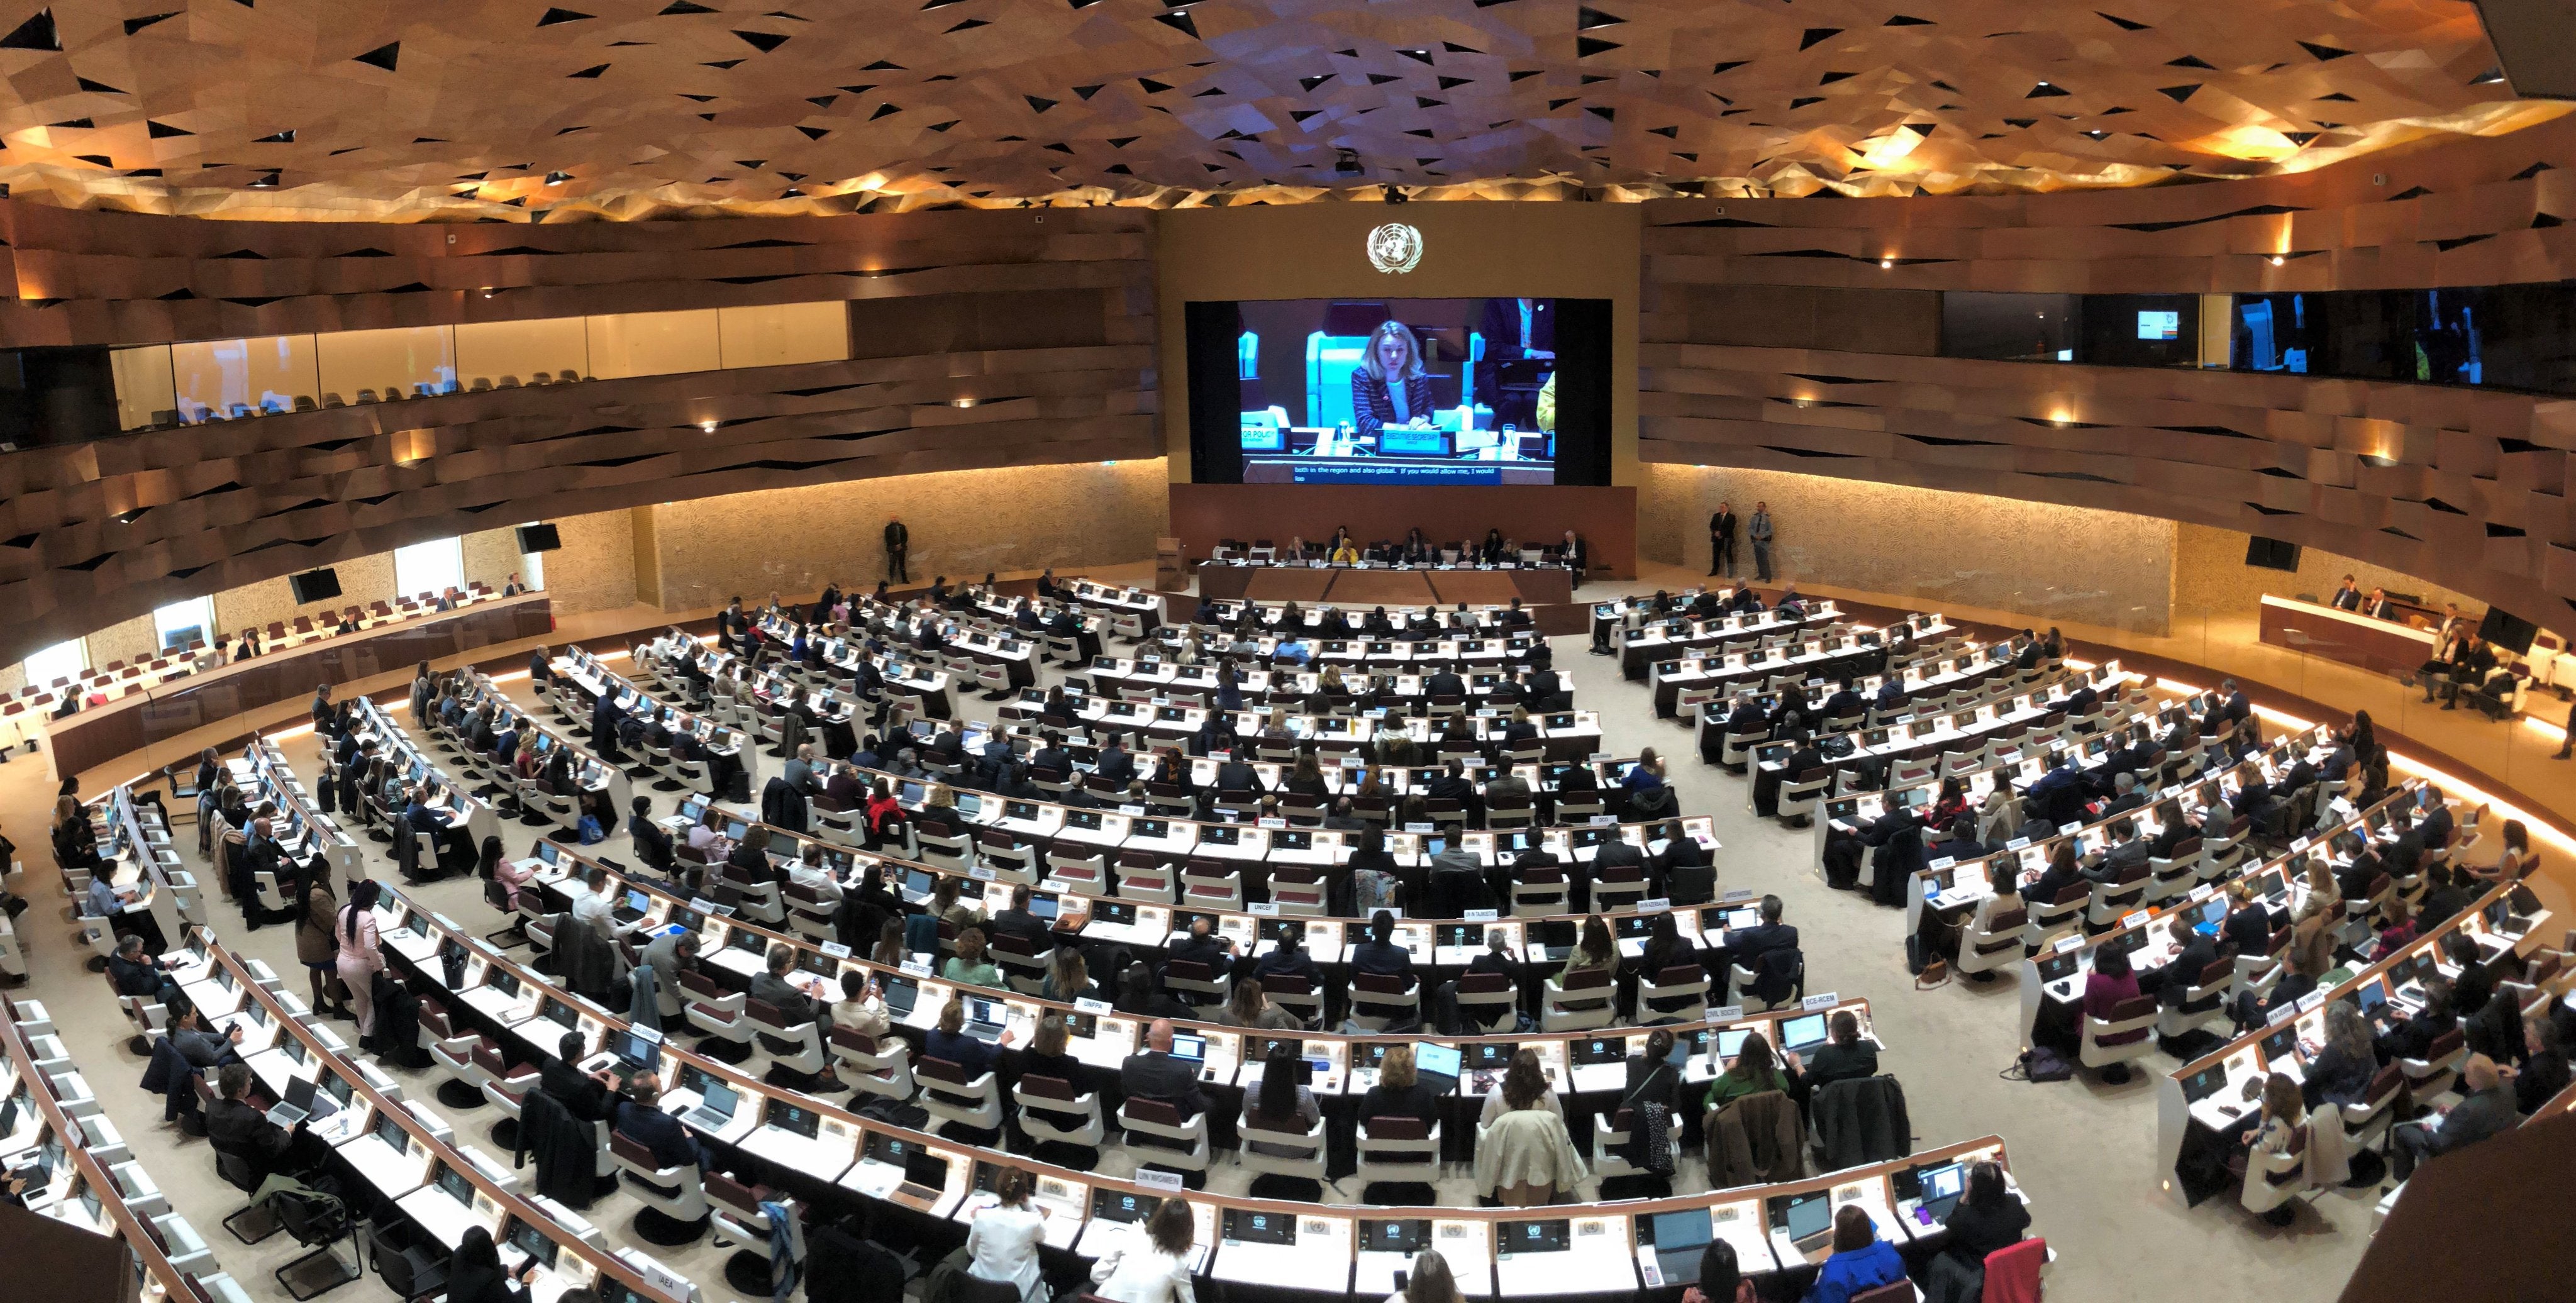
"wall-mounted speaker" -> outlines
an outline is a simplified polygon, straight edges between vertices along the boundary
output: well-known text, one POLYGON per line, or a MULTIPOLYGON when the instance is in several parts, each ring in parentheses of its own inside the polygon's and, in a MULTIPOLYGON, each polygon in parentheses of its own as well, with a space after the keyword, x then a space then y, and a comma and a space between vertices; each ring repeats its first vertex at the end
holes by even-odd
POLYGON ((313 571, 290 575, 290 584, 295 602, 300 605, 328 600, 339 597, 343 591, 333 568, 322 568, 313 571))
POLYGON ((540 522, 516 527, 516 537, 519 551, 523 554, 546 552, 559 549, 561 544, 557 527, 553 524, 540 522))
POLYGON ((2486 642, 2509 650, 2519 655, 2528 652, 2538 630, 2535 624, 2512 616, 2499 608, 2490 607, 2480 626, 2478 636, 2486 642))
POLYGON ((2250 567, 2296 572, 2300 564, 2300 547, 2293 543, 2251 535, 2245 563, 2250 567))
POLYGON ((2473 0, 2508 83, 2520 98, 2576 99, 2576 13, 2565 0, 2473 0))

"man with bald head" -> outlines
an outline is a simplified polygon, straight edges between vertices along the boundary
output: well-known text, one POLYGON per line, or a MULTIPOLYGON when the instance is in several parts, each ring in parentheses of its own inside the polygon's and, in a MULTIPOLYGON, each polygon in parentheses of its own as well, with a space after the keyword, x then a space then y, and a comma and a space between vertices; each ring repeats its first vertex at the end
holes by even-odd
POLYGON ((2512 1129, 2518 1122, 2517 1100, 2510 1084, 2515 1070, 2501 1067, 2485 1054, 2472 1054, 2462 1068, 2463 1097, 2461 1102, 2426 1119, 2398 1124, 2392 1134, 2394 1157, 2391 1174, 2400 1182, 2407 1180, 2418 1162, 2446 1154, 2512 1129))
POLYGON ((1125 1059, 1121 1067, 1122 1089, 1127 1098, 1157 1100, 1175 1106, 1184 1122, 1205 1110, 1206 1102, 1198 1087, 1203 1063, 1172 1056, 1175 1032, 1170 1019, 1156 1019, 1146 1031, 1146 1049, 1125 1059))

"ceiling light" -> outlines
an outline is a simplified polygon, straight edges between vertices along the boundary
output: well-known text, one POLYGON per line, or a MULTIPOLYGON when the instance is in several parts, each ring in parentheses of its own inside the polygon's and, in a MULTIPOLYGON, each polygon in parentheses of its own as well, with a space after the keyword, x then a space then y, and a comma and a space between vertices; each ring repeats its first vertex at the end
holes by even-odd
POLYGON ((703 433, 712 434, 718 429, 718 422, 712 419, 707 419, 698 423, 703 433))
POLYGON ((1892 256, 1888 257, 1884 257, 1880 260, 1878 265, 1883 269, 1891 269, 1895 264, 1895 259, 1892 256))
POLYGON ((2269 257, 2269 263, 2276 268, 2285 264, 2285 259, 2283 255, 2276 254, 2269 257))
POLYGON ((1407 202, 1409 197, 1405 191, 1393 184, 1387 184, 1381 189, 1385 202, 1391 205, 1399 205, 1407 202))
POLYGON ((961 397, 952 400, 952 406, 962 409, 974 407, 976 400, 971 397, 961 397))

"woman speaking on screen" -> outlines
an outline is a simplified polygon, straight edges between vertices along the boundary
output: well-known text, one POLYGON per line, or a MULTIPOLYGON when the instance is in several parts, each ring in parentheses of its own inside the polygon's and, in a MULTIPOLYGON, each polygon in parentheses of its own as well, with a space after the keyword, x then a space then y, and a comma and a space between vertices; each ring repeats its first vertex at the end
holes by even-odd
POLYGON ((1364 356, 1351 375, 1352 405, 1357 432, 1365 439, 1374 439, 1385 425, 1427 427, 1431 424, 1432 393, 1415 335, 1403 323, 1389 319, 1372 333, 1364 356))

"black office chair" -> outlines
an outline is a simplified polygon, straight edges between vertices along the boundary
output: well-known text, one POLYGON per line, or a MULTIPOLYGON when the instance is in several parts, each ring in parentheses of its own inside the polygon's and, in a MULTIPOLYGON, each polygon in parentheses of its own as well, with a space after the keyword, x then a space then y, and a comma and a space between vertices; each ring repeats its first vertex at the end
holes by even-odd
POLYGON ((282 1266, 272 1274, 296 1303, 303 1303, 363 1277, 365 1243, 357 1238, 355 1221, 342 1201, 317 1191, 288 1189, 272 1193, 270 1200, 287 1232, 313 1251, 282 1266), (291 1273, 302 1276, 316 1264, 328 1264, 313 1288, 300 1288, 288 1279, 291 1273), (335 1250, 343 1239, 352 1245, 352 1262, 341 1262, 335 1250))
POLYGON ((405 1224, 398 1220, 371 1223, 368 1229, 368 1245, 375 1259, 377 1273, 401 1300, 415 1300, 441 1292, 446 1284, 448 1265, 444 1257, 435 1257, 424 1245, 404 1243, 413 1236, 403 1234, 405 1224))
MULTIPOLYGON (((267 1201, 254 1201, 226 1217, 221 1224, 244 1244, 257 1244, 273 1236, 279 1229, 279 1220, 267 1201)), ((247 1195, 255 1195, 263 1181, 254 1165, 244 1156, 218 1150, 215 1154, 218 1172, 227 1182, 247 1195)))

